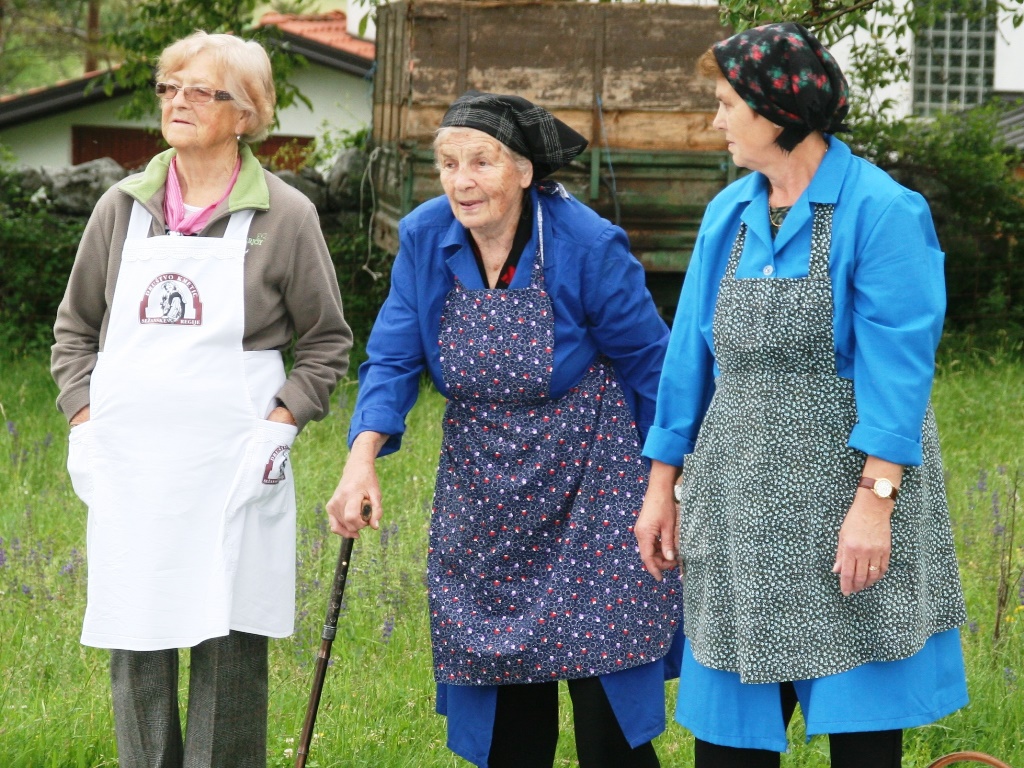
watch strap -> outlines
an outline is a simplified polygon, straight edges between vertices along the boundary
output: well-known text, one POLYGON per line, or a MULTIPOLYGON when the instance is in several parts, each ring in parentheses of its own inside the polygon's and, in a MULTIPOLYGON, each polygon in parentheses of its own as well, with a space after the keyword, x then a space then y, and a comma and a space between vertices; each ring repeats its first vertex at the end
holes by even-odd
POLYGON ((868 489, 875 493, 880 498, 888 498, 895 502, 898 496, 899 490, 895 485, 890 482, 891 490, 889 494, 884 495, 877 490, 876 485, 879 481, 874 478, 863 476, 859 479, 858 487, 868 489))

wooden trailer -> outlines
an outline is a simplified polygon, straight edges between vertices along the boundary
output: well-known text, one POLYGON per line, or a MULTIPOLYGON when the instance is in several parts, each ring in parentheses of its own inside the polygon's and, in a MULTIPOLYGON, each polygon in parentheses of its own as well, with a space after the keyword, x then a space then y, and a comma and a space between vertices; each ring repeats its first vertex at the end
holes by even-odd
POLYGON ((441 193, 430 146, 447 106, 466 89, 516 94, 544 106, 589 139, 589 149, 569 167, 555 175, 576 197, 628 231, 633 251, 648 271, 648 282, 659 304, 667 309, 674 305, 705 205, 736 174, 720 133, 710 126, 716 109, 713 83, 695 74, 696 59, 714 42, 729 34, 720 24, 717 9, 663 4, 445 0, 403 0, 378 7, 371 166, 377 203, 373 229, 375 242, 392 252, 397 251, 397 221, 419 203, 441 193))

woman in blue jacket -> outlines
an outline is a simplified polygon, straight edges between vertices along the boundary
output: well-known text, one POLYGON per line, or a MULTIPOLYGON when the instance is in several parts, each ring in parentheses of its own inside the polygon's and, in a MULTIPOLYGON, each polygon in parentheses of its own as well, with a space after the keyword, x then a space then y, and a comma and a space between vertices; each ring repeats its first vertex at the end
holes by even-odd
POLYGON ((715 79, 719 109, 713 125, 723 132, 735 164, 753 171, 723 191, 707 209, 684 285, 660 383, 656 417, 643 452, 652 459, 651 481, 636 529, 642 557, 655 578, 678 563, 684 572, 685 642, 676 718, 696 735, 696 768, 775 767, 787 746, 786 727, 798 701, 810 734, 829 733, 833 766, 887 768, 900 765, 902 729, 932 721, 966 704, 966 689, 957 628, 965 618, 929 392, 944 313, 943 259, 926 202, 835 139, 848 110, 846 81, 833 58, 805 28, 791 23, 755 28, 714 45, 701 61, 702 73, 715 79))
POLYGON ((424 369, 447 400, 430 532, 428 587, 438 711, 448 716, 449 748, 479 766, 551 767, 558 735, 557 681, 569 681, 580 765, 625 768, 659 765, 650 740, 664 729, 664 661, 680 617, 679 589, 646 573, 632 533, 648 476, 641 443, 654 414, 654 400, 667 337, 624 233, 545 178, 583 151, 587 141, 549 112, 518 97, 470 92, 452 104, 435 139, 435 157, 445 195, 425 203, 403 219, 390 292, 371 333, 350 432, 350 456, 328 510, 334 532, 355 538, 366 524, 358 513, 366 498, 374 509, 368 525, 377 528, 383 511, 374 460, 398 448, 424 369))

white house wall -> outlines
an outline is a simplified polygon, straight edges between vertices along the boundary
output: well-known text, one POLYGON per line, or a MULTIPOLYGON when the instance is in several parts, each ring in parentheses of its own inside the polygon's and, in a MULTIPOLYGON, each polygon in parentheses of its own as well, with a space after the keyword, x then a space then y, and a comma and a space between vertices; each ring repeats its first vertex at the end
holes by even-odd
MULTIPOLYGON (((1006 15, 1000 19, 995 51, 995 68, 993 86, 994 91, 1019 93, 1024 92, 1024 27, 1014 29, 1010 16, 1006 15)), ((910 115, 912 105, 912 88, 908 81, 877 90, 868 97, 869 108, 876 108, 885 100, 891 100, 895 105, 895 115, 901 117, 910 115)), ((848 38, 834 45, 831 49, 845 72, 850 69, 849 57, 850 39, 848 38)), ((898 41, 907 51, 913 52, 913 44, 909 35, 898 41)), ((897 40, 890 40, 886 42, 890 49, 895 49, 897 40)), ((859 40, 866 39, 861 30, 859 40)), ((865 98, 865 94, 858 94, 861 98, 865 98)))
POLYGON ((996 59, 995 63, 994 90, 1001 92, 1024 93, 1024 26, 1013 28, 1012 24, 1008 18, 1001 22, 995 48, 996 59))
MULTIPOLYGON (((280 126, 276 131, 283 134, 318 138, 328 132, 335 135, 345 131, 353 132, 369 126, 372 112, 372 84, 363 78, 315 64, 311 64, 294 75, 292 81, 314 106, 312 111, 303 103, 297 102, 279 114, 280 126)), ((115 114, 128 97, 120 97, 63 112, 0 130, 0 144, 12 153, 15 164, 32 167, 69 165, 72 161, 71 127, 79 125, 146 128, 159 128, 158 115, 143 121, 129 121, 118 119, 115 114)))
POLYGON ((313 112, 302 103, 297 102, 279 114, 280 126, 276 131, 287 135, 319 137, 325 133, 325 127, 330 133, 353 132, 369 127, 372 113, 372 81, 314 64, 294 73, 292 81, 314 106, 313 112))
POLYGON ((76 125, 131 127, 160 127, 156 119, 144 121, 124 121, 114 116, 127 97, 120 97, 56 114, 0 130, 0 143, 12 153, 15 163, 24 166, 65 166, 72 162, 71 128, 76 125))

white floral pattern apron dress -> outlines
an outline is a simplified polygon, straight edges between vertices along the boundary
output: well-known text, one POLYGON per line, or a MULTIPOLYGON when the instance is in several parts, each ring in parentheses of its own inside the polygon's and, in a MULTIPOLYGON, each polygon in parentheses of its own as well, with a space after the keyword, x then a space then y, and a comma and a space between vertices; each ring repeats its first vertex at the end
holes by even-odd
POLYGON ((721 372, 693 453, 686 460, 680 513, 680 548, 684 561, 685 633, 694 657, 704 667, 739 673, 742 683, 769 683, 833 675, 869 662, 904 659, 918 652, 930 637, 962 624, 965 614, 946 502, 935 420, 929 406, 923 427, 923 465, 906 469, 892 519, 892 552, 889 571, 874 587, 843 598, 833 566, 839 529, 854 498, 865 455, 846 444, 857 417, 852 382, 837 376, 834 353, 832 288, 828 269, 833 205, 815 205, 809 273, 805 279, 737 279, 735 275, 746 237, 746 226, 741 224, 719 292, 713 327, 716 358, 721 372))
POLYGON ((232 214, 224 238, 165 236, 147 237, 153 218, 139 203, 134 203, 111 309, 106 339, 90 381, 90 420, 71 430, 68 468, 76 491, 89 507, 87 542, 88 600, 82 635, 83 645, 130 650, 153 650, 192 646, 233 629, 274 637, 291 634, 294 614, 295 502, 288 454, 298 428, 264 420, 286 376, 278 351, 244 352, 244 259, 252 210, 232 214))
MULTIPOLYGON (((444 380, 449 392, 430 532, 428 579, 435 680, 442 685, 496 685, 598 676, 634 667, 662 657, 669 649, 681 609, 677 585, 657 583, 642 567, 632 528, 642 502, 647 473, 640 454, 639 435, 610 361, 598 357, 578 385, 556 400, 549 395, 554 339, 553 305, 544 287, 542 237, 528 289, 466 290, 458 279, 446 298, 440 325, 439 342, 444 380)), ((538 231, 542 231, 542 214, 538 206, 538 231)))

